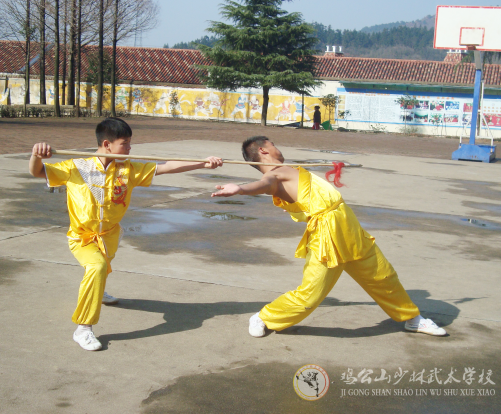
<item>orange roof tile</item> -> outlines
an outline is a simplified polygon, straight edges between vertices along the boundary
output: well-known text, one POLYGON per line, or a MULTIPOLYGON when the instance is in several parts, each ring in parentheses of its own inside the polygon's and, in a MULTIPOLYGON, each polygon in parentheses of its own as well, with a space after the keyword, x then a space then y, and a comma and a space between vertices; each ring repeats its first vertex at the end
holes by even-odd
MULTIPOLYGON (((447 62, 370 58, 317 56, 315 76, 322 79, 356 82, 395 83, 469 86, 473 85, 475 73, 475 64, 464 64, 460 66, 447 62)), ((191 85, 202 85, 193 64, 210 64, 198 50, 155 48, 117 47, 117 56, 118 78, 122 80, 132 80, 136 82, 148 82, 173 83, 191 85)), ((24 66, 23 42, 7 41, 0 41, 0 72, 9 73, 19 73, 24 66)), ((484 67, 484 79, 487 86, 501 87, 501 65, 487 63, 484 67)), ((91 45, 83 48, 82 69, 82 80, 88 68, 87 54, 97 51, 97 46, 91 45)), ((39 64, 36 60, 38 53, 38 44, 32 43, 32 74, 39 74, 39 64)), ((48 53, 46 75, 53 75, 53 47, 48 53)), ((111 53, 111 47, 106 47, 107 52, 111 53)))
MULTIPOLYGON (((472 62, 458 66, 454 63, 435 61, 427 61, 347 57, 328 57, 318 56, 315 74, 318 78, 343 81, 389 83, 417 83, 422 84, 470 86, 474 84, 475 66, 472 62)), ((501 65, 495 64, 485 64, 484 69, 484 77, 486 85, 501 87, 501 65)))

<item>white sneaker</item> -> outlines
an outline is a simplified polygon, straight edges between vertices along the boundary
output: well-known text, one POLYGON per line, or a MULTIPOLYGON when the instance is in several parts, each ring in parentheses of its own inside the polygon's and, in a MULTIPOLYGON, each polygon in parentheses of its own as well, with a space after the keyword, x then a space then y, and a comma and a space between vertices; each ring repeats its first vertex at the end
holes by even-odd
POLYGON ((431 319, 426 319, 422 318, 418 323, 413 323, 408 320, 405 324, 405 330, 412 332, 422 333, 435 336, 446 336, 446 331, 442 328, 438 327, 431 319))
POLYGON ((118 303, 119 301, 118 299, 104 292, 103 298, 102 300, 102 304, 107 305, 113 305, 118 303))
POLYGON ((102 349, 102 345, 96 337, 92 331, 87 331, 79 335, 76 334, 76 331, 73 335, 73 340, 79 344, 84 350, 92 351, 96 351, 102 349))
POLYGON ((266 334, 265 333, 266 326, 259 316, 259 312, 258 312, 251 317, 249 321, 249 334, 254 337, 262 337, 266 334))

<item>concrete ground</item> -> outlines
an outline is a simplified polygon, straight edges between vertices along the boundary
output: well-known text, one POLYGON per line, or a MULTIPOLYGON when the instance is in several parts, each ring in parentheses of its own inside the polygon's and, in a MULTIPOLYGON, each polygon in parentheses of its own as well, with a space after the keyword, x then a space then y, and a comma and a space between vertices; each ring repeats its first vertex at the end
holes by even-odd
MULTIPOLYGON (((0 173, 0 413, 493 413, 500 413, 501 363, 499 358, 501 298, 501 165, 368 153, 324 153, 303 150, 309 145, 305 140, 304 146, 282 148, 287 160, 341 160, 364 165, 344 172, 341 193, 397 270, 402 283, 423 314, 445 327, 449 335, 443 338, 403 332, 403 324, 392 321, 346 273, 317 310, 297 326, 257 339, 248 335, 248 318, 276 296, 300 285, 303 261, 293 257, 305 225, 292 222, 287 214, 273 206, 269 196, 210 199, 210 192, 216 184, 231 182, 241 183, 260 178, 260 173, 250 167, 229 165, 217 170, 199 170, 183 174, 156 177, 152 188, 135 190, 132 204, 122 224, 126 231, 105 290, 121 300, 117 306, 104 307, 95 332, 105 348, 99 352, 86 352, 71 340, 74 327, 71 320, 83 271, 68 249, 65 235, 68 223, 64 192, 49 192, 42 180, 31 178, 27 172, 27 153, 0 155, 0 173), (296 371, 306 364, 317 364, 329 374, 330 388, 322 399, 310 402, 297 397, 292 384, 296 371)), ((133 153, 164 156, 241 158, 238 142, 190 140, 135 145, 133 153)), ((327 169, 314 169, 321 176, 327 169)))

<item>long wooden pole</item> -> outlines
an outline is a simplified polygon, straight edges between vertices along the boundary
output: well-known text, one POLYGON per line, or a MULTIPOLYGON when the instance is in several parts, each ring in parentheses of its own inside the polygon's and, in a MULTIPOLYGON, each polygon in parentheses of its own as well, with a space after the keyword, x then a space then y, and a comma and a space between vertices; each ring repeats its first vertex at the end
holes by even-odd
MULTIPOLYGON (((137 159, 155 161, 175 161, 198 162, 206 162, 206 159, 176 158, 170 158, 153 156, 131 155, 107 154, 83 152, 79 151, 59 150, 51 149, 52 154, 89 157, 91 156, 118 159, 137 159)), ((223 160, 224 163, 229 164, 261 165, 264 166, 275 166, 279 165, 288 166, 305 166, 309 167, 318 166, 327 166, 332 167, 332 162, 328 163, 288 163, 280 164, 270 163, 252 162, 233 160, 223 160)), ((362 167, 362 164, 353 164, 345 163, 345 167, 362 167)))

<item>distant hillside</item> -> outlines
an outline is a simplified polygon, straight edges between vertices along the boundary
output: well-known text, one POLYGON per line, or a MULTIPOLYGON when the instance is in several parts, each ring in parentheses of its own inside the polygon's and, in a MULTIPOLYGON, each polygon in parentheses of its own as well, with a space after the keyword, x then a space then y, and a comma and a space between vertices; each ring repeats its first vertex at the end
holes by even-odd
MULTIPOLYGON (((433 49, 434 25, 434 16, 428 16, 420 20, 409 22, 390 23, 386 25, 377 25, 359 31, 355 30, 340 30, 316 22, 310 23, 315 31, 314 35, 319 40, 316 46, 319 54, 323 53, 327 46, 343 46, 344 56, 359 57, 373 57, 391 59, 435 60, 442 61, 445 57, 446 51, 433 49), (429 27, 433 21, 431 30, 429 27)), ((197 44, 213 46, 217 39, 213 36, 205 36, 193 41, 177 43, 171 47, 175 49, 196 49, 197 44)), ((165 47, 169 47, 166 43, 165 47)))
POLYGON ((362 28, 360 31, 366 33, 374 33, 383 31, 385 29, 390 29, 396 27, 402 26, 411 27, 423 27, 429 29, 434 29, 435 23, 435 15, 428 15, 422 19, 409 22, 405 22, 403 21, 391 23, 376 25, 362 28))
POLYGON ((403 25, 390 28, 386 28, 381 31, 369 33, 355 30, 335 30, 330 26, 326 26, 319 23, 312 23, 315 30, 315 35, 319 40, 317 48, 324 53, 326 46, 343 46, 343 51, 346 56, 357 57, 373 57, 391 59, 433 60, 442 61, 447 53, 443 50, 433 49, 434 30, 423 27, 408 27, 403 25))
MULTIPOLYGON (((197 49, 196 45, 199 44, 207 45, 212 47, 215 43, 217 39, 215 36, 203 36, 203 37, 187 42, 182 42, 174 44, 171 48, 176 49, 197 49)), ((163 48, 169 48, 169 44, 165 44, 163 48)))

